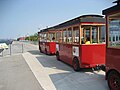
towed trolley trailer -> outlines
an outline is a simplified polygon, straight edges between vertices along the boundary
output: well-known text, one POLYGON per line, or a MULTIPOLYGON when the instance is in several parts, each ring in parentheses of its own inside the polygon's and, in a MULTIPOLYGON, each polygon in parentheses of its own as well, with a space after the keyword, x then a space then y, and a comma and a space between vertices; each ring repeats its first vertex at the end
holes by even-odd
POLYGON ((103 10, 103 14, 105 15, 106 19, 106 78, 108 82, 108 84, 110 88, 110 90, 120 90, 120 0, 118 0, 114 2, 118 4, 114 6, 107 9, 103 10))
POLYGON ((106 49, 105 38, 105 20, 103 16, 99 15, 83 15, 78 17, 60 24, 50 28, 44 29, 40 32, 39 31, 40 43, 39 41, 40 51, 41 51, 45 53, 49 53, 50 55, 50 49, 53 48, 56 52, 56 56, 57 60, 60 60, 73 66, 73 68, 75 71, 79 71, 81 67, 82 68, 91 68, 100 67, 105 65, 105 53, 106 49), (47 43, 54 43, 51 48, 48 49, 47 43), (89 44, 85 44, 87 38, 89 38, 89 44), (54 37, 54 41, 52 41, 52 37, 54 37), (53 33, 53 35, 48 35, 51 33, 53 33), (48 40, 50 39, 51 41, 48 40))
POLYGON ((38 31, 39 41, 39 48, 40 52, 42 52, 46 54, 55 54, 56 52, 56 48, 55 35, 55 31, 51 28, 46 28, 48 29, 44 29, 39 32, 38 31))

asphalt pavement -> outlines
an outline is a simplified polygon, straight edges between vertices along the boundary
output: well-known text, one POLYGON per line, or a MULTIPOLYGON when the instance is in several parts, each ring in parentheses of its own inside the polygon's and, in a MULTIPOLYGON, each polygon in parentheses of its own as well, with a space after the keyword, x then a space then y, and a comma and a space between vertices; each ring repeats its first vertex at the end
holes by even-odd
MULTIPOLYGON (((38 45, 33 45, 28 43, 22 42, 13 42, 16 44, 23 44, 24 46, 24 52, 22 53, 13 54, 8 56, 1 57, 0 60, 0 90, 44 90, 42 89, 47 90, 109 90, 107 83, 107 82, 105 79, 105 72, 101 70, 102 71, 93 71, 90 69, 83 69, 79 72, 75 72, 72 67, 68 65, 63 62, 59 61, 57 61, 55 56, 47 55, 44 54, 39 52, 38 45)), ((14 48, 15 53, 16 52, 17 49, 14 48)))
POLYGON ((23 54, 23 56, 26 61, 34 74, 41 86, 46 90, 109 90, 107 83, 107 81, 105 79, 105 72, 101 70, 99 71, 93 71, 90 69, 83 69, 79 72, 75 72, 72 67, 65 63, 61 61, 57 61, 55 56, 53 55, 46 55, 42 53, 39 52, 38 47, 39 46, 34 46, 34 50, 31 50, 23 54))
MULTIPOLYGON (((12 55, 8 55, 0 58, 0 90, 43 90, 43 89, 36 78, 35 77, 28 65, 22 55, 22 53, 16 54, 15 53, 12 55)), ((14 50, 18 50, 16 49, 14 48, 14 50)))

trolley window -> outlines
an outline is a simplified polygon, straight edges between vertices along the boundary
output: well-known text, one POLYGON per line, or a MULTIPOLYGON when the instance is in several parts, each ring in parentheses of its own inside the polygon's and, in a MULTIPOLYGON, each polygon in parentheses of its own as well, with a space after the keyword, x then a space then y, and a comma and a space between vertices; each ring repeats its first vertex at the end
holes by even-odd
POLYGON ((109 33, 108 37, 109 35, 108 46, 111 47, 116 48, 120 48, 120 13, 115 14, 111 15, 108 17, 109 24, 108 22, 109 26, 108 24, 109 28, 108 29, 108 35, 109 33))
POLYGON ((40 41, 46 42, 47 38, 47 34, 45 33, 41 33, 40 36, 40 41))
POLYGON ((63 31, 63 43, 66 43, 67 41, 67 30, 65 28, 63 31))
POLYGON ((62 42, 62 38, 61 31, 57 31, 59 32, 56 32, 56 42, 60 42, 58 43, 62 42))
POLYGON ((72 29, 70 28, 69 27, 67 33, 68 31, 68 41, 66 42, 71 43, 72 43, 72 29))
POLYGON ((99 26, 95 25, 97 26, 82 26, 82 36, 81 40, 82 38, 81 42, 82 44, 86 44, 84 43, 89 40, 91 45, 93 42, 93 44, 97 43, 101 43, 105 42, 105 26, 101 26, 97 25, 99 26))
POLYGON ((49 40, 50 42, 55 41, 55 33, 49 33, 49 40))
POLYGON ((73 43, 77 43, 78 45, 79 41, 79 27, 74 27, 73 30, 73 43))

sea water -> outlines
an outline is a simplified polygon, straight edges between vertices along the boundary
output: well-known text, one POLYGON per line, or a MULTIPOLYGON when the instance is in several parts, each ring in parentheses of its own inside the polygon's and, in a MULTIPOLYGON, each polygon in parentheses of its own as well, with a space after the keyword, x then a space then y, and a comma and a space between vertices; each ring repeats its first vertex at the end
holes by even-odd
POLYGON ((12 44, 13 40, 9 39, 0 39, 0 43, 6 43, 7 45, 12 44))

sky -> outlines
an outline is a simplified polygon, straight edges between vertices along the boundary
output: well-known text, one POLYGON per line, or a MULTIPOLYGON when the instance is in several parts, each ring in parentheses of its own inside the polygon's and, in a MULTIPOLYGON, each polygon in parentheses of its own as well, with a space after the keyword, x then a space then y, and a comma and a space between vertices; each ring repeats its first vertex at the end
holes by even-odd
POLYGON ((116 0, 0 0, 0 39, 15 39, 22 36, 28 36, 38 32, 40 28, 41 29, 45 29, 44 28, 53 26, 63 22, 74 18, 82 15, 91 14, 97 14, 102 15, 102 10, 103 10, 112 6, 114 6, 114 4, 112 2, 116 0))

